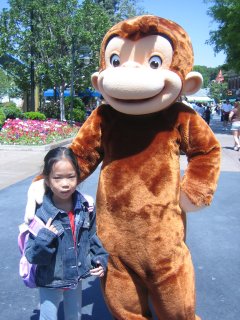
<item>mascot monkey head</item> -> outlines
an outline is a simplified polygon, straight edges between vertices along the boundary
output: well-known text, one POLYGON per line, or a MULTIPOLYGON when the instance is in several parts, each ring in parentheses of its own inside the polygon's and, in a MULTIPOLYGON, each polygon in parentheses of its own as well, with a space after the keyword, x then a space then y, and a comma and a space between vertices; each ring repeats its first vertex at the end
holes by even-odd
POLYGON ((107 103, 120 112, 132 115, 139 115, 157 112, 164 109, 174 103, 179 96, 185 94, 192 94, 200 89, 202 82, 202 76, 196 72, 191 72, 193 65, 193 52, 191 43, 189 38, 185 31, 177 24, 169 20, 150 15, 146 15, 133 18, 119 23, 112 27, 107 33, 104 38, 101 46, 100 59, 100 70, 92 75, 92 83, 95 89, 101 93, 107 103))

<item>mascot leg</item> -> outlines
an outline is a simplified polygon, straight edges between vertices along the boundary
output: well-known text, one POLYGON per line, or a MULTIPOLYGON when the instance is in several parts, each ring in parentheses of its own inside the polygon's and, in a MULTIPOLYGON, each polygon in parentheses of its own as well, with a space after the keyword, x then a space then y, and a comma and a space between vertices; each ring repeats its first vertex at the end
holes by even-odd
POLYGON ((158 278, 155 272, 153 281, 149 281, 149 290, 152 303, 159 320, 202 320, 195 315, 195 285, 194 272, 190 254, 188 252, 183 258, 183 263, 181 264, 176 261, 172 261, 169 265, 169 267, 165 274, 160 274, 158 278))
POLYGON ((136 274, 135 274, 123 264, 121 262, 118 258, 110 256, 108 264, 108 269, 106 277, 102 282, 103 292, 104 290, 105 298, 106 302, 115 320, 153 320, 152 315, 148 303, 148 293, 147 289, 143 284, 136 274))

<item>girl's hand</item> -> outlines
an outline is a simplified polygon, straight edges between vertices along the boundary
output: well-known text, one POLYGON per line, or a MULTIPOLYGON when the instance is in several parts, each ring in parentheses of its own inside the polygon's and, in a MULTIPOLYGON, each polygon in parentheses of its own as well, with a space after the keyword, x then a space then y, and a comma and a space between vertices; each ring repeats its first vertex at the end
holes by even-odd
POLYGON ((50 217, 45 226, 45 228, 46 228, 52 232, 57 235, 58 233, 58 232, 54 225, 52 225, 52 223, 53 219, 51 218, 50 217))
POLYGON ((97 267, 90 270, 90 274, 93 276, 102 277, 104 276, 104 271, 103 267, 99 264, 97 267))

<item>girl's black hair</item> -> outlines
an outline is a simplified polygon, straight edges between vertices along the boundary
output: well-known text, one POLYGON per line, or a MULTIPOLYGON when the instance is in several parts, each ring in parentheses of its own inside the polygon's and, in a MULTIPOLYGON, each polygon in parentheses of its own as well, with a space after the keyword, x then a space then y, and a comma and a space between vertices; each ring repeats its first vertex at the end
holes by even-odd
POLYGON ((44 165, 42 174, 46 177, 49 177, 50 174, 53 166, 54 164, 62 159, 66 159, 70 161, 75 169, 76 171, 77 177, 79 180, 80 174, 80 169, 78 165, 77 159, 75 155, 71 149, 64 147, 58 147, 53 149, 52 149, 45 155, 44 160, 44 165))

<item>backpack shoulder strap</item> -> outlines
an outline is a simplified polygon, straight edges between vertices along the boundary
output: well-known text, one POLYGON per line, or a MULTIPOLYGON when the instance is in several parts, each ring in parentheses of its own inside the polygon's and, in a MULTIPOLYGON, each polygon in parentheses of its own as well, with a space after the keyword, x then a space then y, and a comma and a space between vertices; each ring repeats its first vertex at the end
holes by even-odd
POLYGON ((23 224, 19 225, 19 230, 18 241, 18 245, 21 255, 24 251, 24 247, 26 242, 29 235, 28 224, 27 226, 24 222, 23 224))

